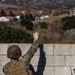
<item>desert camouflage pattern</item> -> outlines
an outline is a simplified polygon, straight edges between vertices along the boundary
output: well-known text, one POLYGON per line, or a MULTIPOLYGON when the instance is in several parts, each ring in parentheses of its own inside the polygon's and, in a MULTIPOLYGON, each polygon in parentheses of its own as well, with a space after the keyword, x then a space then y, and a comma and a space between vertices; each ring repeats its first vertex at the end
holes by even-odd
POLYGON ((22 53, 22 52, 19 46, 15 45, 12 45, 8 48, 7 53, 7 58, 13 59, 11 58, 15 59, 13 58, 19 59, 21 57, 22 53))
POLYGON ((20 60, 15 61, 17 62, 10 62, 6 64, 8 67, 8 71, 9 71, 8 75, 27 75, 27 72, 23 62, 20 60))
POLYGON ((12 60, 5 65, 4 64, 3 71, 5 75, 32 75, 32 73, 31 70, 30 70, 29 65, 30 65, 30 62, 32 58, 36 52, 37 50, 39 45, 39 41, 35 41, 35 42, 33 42, 33 43, 28 51, 26 54, 22 56, 22 58, 20 60, 12 60), (15 68, 16 70, 20 70, 20 74, 19 71, 16 72, 14 72, 15 70, 13 70, 15 68), (23 69, 23 74, 21 73, 23 69), (9 67, 9 65, 13 65, 9 67), (13 74, 12 71, 13 71, 13 74), (13 68, 12 67, 13 66, 13 68), (11 63, 10 63, 11 62, 11 63), (20 65, 20 66, 19 65, 20 65), (16 68, 15 67, 16 67, 16 68), (11 69, 10 69, 11 68, 11 69), (12 74, 11 73, 12 73, 12 74), (19 74, 18 74, 19 73, 19 74))

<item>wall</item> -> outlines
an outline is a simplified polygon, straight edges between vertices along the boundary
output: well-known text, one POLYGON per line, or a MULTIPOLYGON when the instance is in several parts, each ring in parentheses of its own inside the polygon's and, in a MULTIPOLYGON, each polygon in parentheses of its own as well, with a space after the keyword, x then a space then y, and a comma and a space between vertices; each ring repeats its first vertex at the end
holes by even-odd
MULTIPOLYGON (((32 57, 31 63, 33 67, 36 74, 37 75, 74 75, 74 71, 73 70, 75 67, 75 44, 43 44, 45 45, 40 45, 40 48, 39 46, 38 50, 33 58, 32 57)), ((10 45, 13 45, 11 44, 0 44, 0 75, 4 75, 2 71, 2 69, 3 65, 9 61, 9 59, 5 56, 7 56, 6 53, 7 55, 7 50, 10 45)), ((16 44, 21 48, 23 55, 27 52, 30 47, 31 44, 16 44)))

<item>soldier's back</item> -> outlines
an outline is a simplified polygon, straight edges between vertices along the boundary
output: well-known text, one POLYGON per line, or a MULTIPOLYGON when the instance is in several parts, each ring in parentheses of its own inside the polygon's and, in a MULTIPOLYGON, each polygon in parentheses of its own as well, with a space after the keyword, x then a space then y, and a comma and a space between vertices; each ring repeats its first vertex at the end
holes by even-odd
POLYGON ((8 75, 28 75, 24 64, 23 61, 19 60, 15 61, 17 62, 9 62, 6 64, 8 67, 8 71, 9 71, 8 75))

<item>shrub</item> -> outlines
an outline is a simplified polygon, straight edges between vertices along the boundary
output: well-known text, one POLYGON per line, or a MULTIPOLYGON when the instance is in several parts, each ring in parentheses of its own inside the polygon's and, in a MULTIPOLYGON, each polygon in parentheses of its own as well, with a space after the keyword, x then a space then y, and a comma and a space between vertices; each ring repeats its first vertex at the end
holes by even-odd
POLYGON ((27 30, 33 30, 33 23, 29 20, 24 20, 26 19, 22 20, 20 21, 22 22, 20 22, 22 26, 25 26, 27 30))
POLYGON ((75 16, 71 16, 70 18, 69 16, 67 17, 62 18, 62 24, 63 24, 62 28, 63 30, 74 29, 75 27, 75 16))
POLYGON ((38 26, 40 26, 40 28, 44 29, 48 29, 48 23, 44 22, 40 22, 39 21, 38 26))
POLYGON ((2 16, 6 16, 7 15, 5 11, 3 10, 1 10, 0 15, 2 16))
POLYGON ((32 42, 33 38, 32 40, 32 35, 30 35, 30 34, 25 32, 25 31, 20 30, 8 27, 2 27, 4 28, 0 28, 0 36, 1 34, 0 39, 0 43, 28 43, 32 42))

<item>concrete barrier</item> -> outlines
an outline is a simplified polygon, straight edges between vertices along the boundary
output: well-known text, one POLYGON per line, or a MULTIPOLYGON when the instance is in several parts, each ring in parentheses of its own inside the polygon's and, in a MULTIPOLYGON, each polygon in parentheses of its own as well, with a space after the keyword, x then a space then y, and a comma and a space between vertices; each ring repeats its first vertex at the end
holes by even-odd
MULTIPOLYGON (((40 46, 32 59, 30 63, 31 63, 34 69, 36 75, 74 75, 74 71, 73 70, 75 67, 75 44, 46 44, 42 45, 42 47, 40 46)), ((7 44, 0 44, 0 75, 4 75, 2 71, 3 66, 9 61, 11 60, 7 58, 7 50, 10 45, 14 45, 9 43, 7 44)), ((21 48, 23 54, 21 55, 23 55, 27 52, 31 45, 32 44, 14 44, 17 45, 21 48)))

